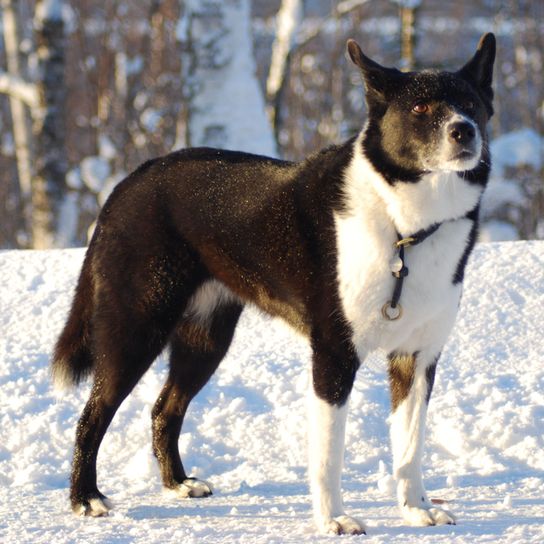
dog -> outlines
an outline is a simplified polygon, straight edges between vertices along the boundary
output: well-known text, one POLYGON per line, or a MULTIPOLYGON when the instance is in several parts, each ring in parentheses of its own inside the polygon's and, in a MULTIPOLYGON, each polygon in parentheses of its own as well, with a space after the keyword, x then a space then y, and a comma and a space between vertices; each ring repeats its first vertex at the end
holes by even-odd
POLYGON ((399 509, 407 524, 419 526, 456 523, 453 514, 432 504, 424 488, 421 467, 425 420, 439 356, 454 322, 460 300, 465 266, 477 238, 480 201, 491 169, 486 125, 493 113, 492 75, 496 44, 493 34, 483 35, 472 58, 457 72, 432 71, 403 72, 382 66, 367 57, 353 39, 346 44, 350 58, 361 71, 369 117, 360 133, 342 144, 326 148, 297 163, 240 152, 206 148, 183 149, 144 163, 117 186, 102 210, 85 257, 69 315, 55 348, 51 367, 55 381, 73 385, 92 374, 94 384, 77 426, 69 497, 74 513, 89 516, 106 516, 112 505, 97 487, 96 460, 100 443, 118 407, 166 345, 170 348, 169 375, 152 411, 152 440, 164 487, 175 491, 181 497, 204 497, 213 492, 206 482, 188 477, 179 455, 178 439, 188 404, 214 373, 227 351, 243 307, 248 303, 284 320, 308 339, 312 352, 309 411, 309 476, 315 522, 320 533, 365 534, 365 524, 344 512, 340 487, 349 396, 358 368, 369 352, 379 349, 387 353, 392 408, 391 439, 399 509))

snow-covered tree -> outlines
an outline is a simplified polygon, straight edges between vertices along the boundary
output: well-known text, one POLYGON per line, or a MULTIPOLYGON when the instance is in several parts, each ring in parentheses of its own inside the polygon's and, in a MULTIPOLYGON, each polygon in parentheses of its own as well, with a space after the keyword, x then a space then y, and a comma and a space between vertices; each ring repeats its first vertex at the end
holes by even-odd
POLYGON ((64 23, 62 17, 62 0, 36 0, 34 26, 35 55, 37 60, 38 79, 35 83, 24 80, 26 74, 21 65, 19 27, 17 4, 14 0, 2 0, 2 19, 8 72, 0 75, 0 90, 10 96, 12 120, 20 190, 26 235, 22 245, 35 248, 46 248, 54 246, 58 231, 58 217, 64 194, 67 164, 65 144, 64 115, 65 100, 64 71, 64 23), (32 132, 29 131, 29 116, 32 122, 32 132), (30 116, 26 113, 28 105, 30 116))
POLYGON ((295 41, 296 32, 301 21, 303 12, 303 7, 302 0, 282 0, 281 4, 276 17, 276 27, 275 36, 272 48, 270 67, 266 83, 266 96, 268 103, 269 117, 273 126, 276 138, 278 138, 280 128, 279 115, 280 104, 282 100, 282 91, 284 88, 289 67, 289 60, 292 48, 295 41))
POLYGON ((249 0, 210 0, 204 3, 197 0, 186 0, 181 31, 185 39, 185 73, 190 87, 189 100, 188 144, 195 146, 209 146, 235 149, 271 155, 277 154, 273 134, 265 112, 265 102, 255 74, 251 28, 251 13, 249 0))
POLYGON ((35 154, 35 172, 32 184, 32 247, 37 248, 46 248, 55 246, 58 233, 58 221, 60 209, 65 195, 65 180, 67 167, 65 140, 64 110, 66 98, 66 89, 64 83, 64 56, 65 46, 64 23, 62 16, 62 0, 37 0, 34 23, 36 35, 36 49, 39 67, 39 107, 35 108, 33 129, 35 154))
MULTIPOLYGON (((495 112, 490 129, 492 139, 528 127, 541 136, 544 116, 544 35, 540 29, 541 2, 495 3, 482 0, 461 0, 449 3, 436 0, 335 0, 167 0, 143 2, 124 0, 0 0, 2 31, 0 37, 0 111, 0 247, 31 247, 35 245, 69 245, 85 243, 87 229, 115 184, 144 160, 190 145, 208 145, 241 149, 298 159, 319 148, 354 134, 365 122, 364 101, 359 75, 345 58, 346 38, 356 38, 371 57, 386 65, 456 69, 469 58, 481 31, 494 30, 499 42, 495 82, 495 112), (53 38, 40 21, 53 9, 64 23, 64 81, 60 75, 61 55, 49 57, 41 40, 53 38), (54 102, 63 103, 56 121, 43 112, 55 112, 54 102), (46 74, 51 95, 44 89, 39 72, 46 74), (38 135, 42 129, 55 137, 53 141, 38 135), (34 222, 33 205, 44 211, 34 222), (267 120, 263 95, 266 99, 271 121, 267 120), (61 170, 69 171, 64 188, 61 170), (44 184, 48 164, 51 184, 44 184), (47 128, 65 120, 65 127, 47 128)), ((524 197, 507 204, 486 209, 486 219, 511 222, 511 231, 522 237, 544 237, 541 217, 544 206, 542 168, 509 165, 502 171, 510 189, 517 183, 524 197)))

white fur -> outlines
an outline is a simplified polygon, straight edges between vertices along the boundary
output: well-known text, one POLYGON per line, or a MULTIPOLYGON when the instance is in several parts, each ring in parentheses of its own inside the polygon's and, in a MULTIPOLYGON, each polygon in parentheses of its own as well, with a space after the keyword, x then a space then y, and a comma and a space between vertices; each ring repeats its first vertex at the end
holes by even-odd
POLYGON ((190 299, 184 315, 191 318, 200 323, 206 325, 214 311, 220 306, 237 300, 237 297, 222 283, 216 280, 209 280, 201 285, 190 299))
MULTIPOLYGON (((391 435, 399 505, 406 521, 414 526, 455 522, 452 515, 431 505, 424 488, 421 471, 421 461, 424 437, 427 385, 425 370, 442 348, 453 325, 461 294, 461 284, 453 285, 454 274, 465 249, 472 222, 464 217, 479 201, 483 188, 467 182, 451 171, 440 171, 425 175, 419 182, 388 184, 363 155, 360 143, 362 134, 355 143, 353 158, 345 174, 345 195, 347 211, 335 215, 338 261, 337 267, 340 295, 345 315, 353 330, 353 341, 361 361, 373 349, 410 354, 419 352, 414 382, 407 397, 398 407, 391 419, 391 435), (403 310, 401 318, 395 321, 387 321, 381 314, 382 305, 391 300, 395 282, 390 269, 390 262, 396 253, 397 232, 406 237, 436 223, 442 223, 439 229, 420 244, 405 249, 405 261, 410 273, 405 279, 400 302, 403 310)), ((314 506, 317 512, 328 512, 322 503, 323 492, 315 483, 314 506)), ((333 486, 335 504, 340 500, 336 495, 336 480, 327 484, 333 486)), ((324 425, 333 428, 323 413, 324 425)), ((315 444, 313 449, 326 448, 324 444, 315 444)), ((334 436, 334 443, 341 444, 340 437, 334 436)), ((328 418, 332 417, 334 408, 329 408, 328 418)), ((324 430, 323 438, 332 433, 324 430)), ((319 474, 313 478, 319 481, 319 474)))
MULTIPOLYGON (((393 471, 397 484, 397 497, 399 506, 404 519, 408 524, 418 526, 445 524, 455 524, 455 519, 451 514, 439 508, 434 507, 428 497, 423 484, 421 465, 425 432, 425 423, 427 408, 426 398, 428 385, 425 372, 428 364, 434 361, 435 357, 421 351, 417 356, 413 383, 407 396, 392 414, 390 431, 393 457, 393 471)), ((405 364, 410 364, 409 360, 405 360, 405 364)))
POLYGON ((110 500, 106 498, 94 498, 89 500, 89 506, 86 507, 85 505, 81 504, 74 508, 74 513, 81 516, 100 517, 107 516, 109 512, 113 507, 113 506, 110 500))
POLYGON ((210 484, 204 481, 196 479, 188 479, 173 489, 168 489, 166 493, 173 494, 179 498, 202 497, 209 496, 212 492, 212 488, 210 484))
POLYGON ((364 525, 359 521, 345 514, 341 494, 341 476, 343 465, 345 429, 348 403, 340 407, 332 406, 315 395, 313 384, 309 389, 308 407, 309 423, 309 477, 312 494, 314 516, 317 527, 322 533, 345 534, 359 534, 365 532, 364 525))
POLYGON ((460 113, 455 113, 444 123, 440 149, 436 156, 429 158, 427 166, 428 170, 457 171, 468 171, 473 169, 479 164, 483 143, 479 128, 473 120, 460 113), (467 146, 467 151, 473 151, 474 155, 470 158, 466 159, 458 159, 452 158, 451 140, 448 134, 453 123, 467 123, 472 126, 475 134, 474 143, 467 146))
POLYGON ((338 251, 338 277, 340 294, 345 315, 352 326, 354 343, 362 361, 369 351, 380 348, 387 352, 396 351, 412 352, 428 345, 436 346, 439 351, 453 323, 461 294, 461 286, 452 283, 454 273, 465 248, 472 223, 463 217, 478 204, 482 189, 461 179, 454 172, 429 174, 417 183, 398 183, 391 187, 377 172, 362 154, 358 139, 355 145, 354 157, 347 170, 345 194, 348 210, 335 216, 338 251), (395 254, 396 230, 405 237, 438 222, 444 222, 438 230, 418 246, 405 248, 405 260, 410 273, 405 280, 400 303, 403 309, 403 316, 398 321, 386 321, 381 314, 382 306, 391 299, 395 281, 391 274, 389 263, 395 254))
POLYGON ((59 360, 53 365, 51 377, 52 379, 54 390, 59 393, 64 394, 68 390, 72 388, 74 383, 70 370, 70 362, 67 362, 64 358, 59 360))

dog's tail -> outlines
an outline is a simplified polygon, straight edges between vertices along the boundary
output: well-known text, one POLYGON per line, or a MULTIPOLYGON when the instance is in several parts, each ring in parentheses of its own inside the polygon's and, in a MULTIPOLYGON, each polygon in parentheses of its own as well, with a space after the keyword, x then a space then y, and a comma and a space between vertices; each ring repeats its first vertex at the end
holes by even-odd
POLYGON ((51 366, 52 379, 56 388, 65 388, 77 385, 93 371, 93 359, 90 347, 91 339, 91 321, 93 313, 94 288, 91 263, 92 251, 90 247, 83 264, 69 315, 63 330, 58 339, 54 351, 51 366))

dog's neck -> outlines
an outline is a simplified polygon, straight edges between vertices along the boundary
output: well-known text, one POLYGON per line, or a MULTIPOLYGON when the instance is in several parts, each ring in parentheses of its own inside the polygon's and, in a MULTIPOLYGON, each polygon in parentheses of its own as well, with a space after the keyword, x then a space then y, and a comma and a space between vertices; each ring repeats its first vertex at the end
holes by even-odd
POLYGON ((464 180, 455 172, 435 172, 424 174, 418 182, 410 183, 406 182, 388 183, 363 154, 361 143, 362 134, 355 140, 352 160, 345 174, 345 191, 348 208, 357 208, 363 201, 358 195, 373 193, 375 197, 374 206, 379 206, 385 209, 394 227, 401 235, 406 236, 436 224, 461 218, 476 207, 481 197, 483 187, 464 180))

